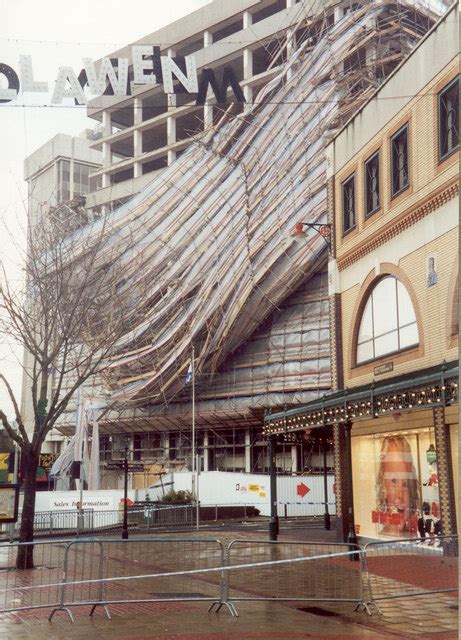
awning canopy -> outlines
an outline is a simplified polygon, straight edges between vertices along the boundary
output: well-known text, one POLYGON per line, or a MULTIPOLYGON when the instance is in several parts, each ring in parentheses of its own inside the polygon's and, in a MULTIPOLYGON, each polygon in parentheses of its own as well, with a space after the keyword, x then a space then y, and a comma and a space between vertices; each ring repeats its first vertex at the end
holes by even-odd
POLYGON ((378 418, 383 415, 449 404, 457 402, 458 396, 458 381, 459 369, 458 362, 454 361, 430 368, 414 372, 380 382, 375 382, 352 389, 346 389, 324 396, 320 399, 301 406, 280 412, 266 415, 264 421, 264 435, 281 434, 304 429, 373 418, 378 418))

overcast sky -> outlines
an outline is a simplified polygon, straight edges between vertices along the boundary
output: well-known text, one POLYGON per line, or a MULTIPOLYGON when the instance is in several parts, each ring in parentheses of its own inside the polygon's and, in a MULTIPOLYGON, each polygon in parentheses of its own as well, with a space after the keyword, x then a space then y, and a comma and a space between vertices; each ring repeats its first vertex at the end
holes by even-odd
MULTIPOLYGON (((0 62, 9 65, 19 72, 19 55, 31 55, 33 60, 34 80, 47 81, 51 92, 47 94, 27 94, 14 101, 0 106, 0 261, 7 265, 10 282, 14 284, 20 276, 18 251, 12 240, 5 232, 5 224, 14 239, 20 241, 26 218, 27 202, 26 184, 23 179, 24 158, 59 132, 76 135, 96 123, 85 116, 85 107, 70 107, 69 99, 63 102, 63 107, 50 106, 50 95, 60 66, 71 66, 78 75, 84 57, 96 59, 108 54, 207 4, 210 0, 171 0, 165 3, 154 0, 137 0, 131 3, 121 0, 0 0, 0 22, 2 26, 0 38, 0 62)), ((0 344, 0 370, 10 378, 19 401, 22 371, 17 363, 22 351, 10 344, 0 344)), ((5 391, 0 385, 0 407, 12 415, 5 391)), ((0 87, 6 88, 5 79, 0 74, 0 87)))

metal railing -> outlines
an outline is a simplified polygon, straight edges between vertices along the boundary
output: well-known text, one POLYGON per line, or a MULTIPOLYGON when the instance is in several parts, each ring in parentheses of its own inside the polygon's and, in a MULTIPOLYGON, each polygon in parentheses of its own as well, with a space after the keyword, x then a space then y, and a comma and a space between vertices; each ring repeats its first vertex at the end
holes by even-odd
MULTIPOLYGON (((53 537, 62 536, 69 537, 92 534, 112 534, 116 531, 121 529, 123 520, 123 510, 97 511, 92 509, 74 510, 50 511, 36 512, 34 519, 34 530, 35 536, 42 536, 53 537)), ((192 528, 196 523, 196 510, 195 505, 190 504, 186 505, 154 505, 137 509, 129 508, 128 513, 128 528, 143 531, 147 531, 169 527, 174 528, 192 528)))
POLYGON ((367 604, 372 605, 379 611, 378 601, 432 594, 453 593, 458 592, 458 563, 459 559, 458 536, 439 536, 425 539, 417 538, 375 542, 364 545, 364 579, 368 591, 367 604))
POLYGON ((222 580, 219 573, 214 572, 205 578, 207 571, 224 566, 224 547, 217 539, 187 539, 137 538, 133 540, 99 540, 83 539, 69 543, 65 550, 63 579, 60 591, 59 605, 55 607, 50 615, 50 620, 56 611, 65 611, 73 621, 70 607, 84 604, 93 605, 90 615, 97 606, 103 606, 109 618, 108 604, 138 602, 193 601, 221 601, 222 580))
POLYGON ((66 612, 73 622, 72 607, 80 605, 92 605, 90 616, 99 605, 110 619, 109 605, 119 603, 181 601, 211 602, 210 611, 226 606, 232 615, 237 616, 236 603, 253 601, 298 602, 350 603, 355 609, 362 608, 371 616, 371 605, 381 614, 378 601, 394 598, 408 598, 428 594, 451 594, 457 592, 458 536, 436 538, 431 545, 418 539, 371 543, 362 548, 357 545, 309 542, 276 542, 264 540, 234 540, 225 549, 219 540, 204 538, 136 538, 128 540, 106 538, 0 544, 0 613, 41 608, 52 608, 49 620, 58 611, 66 612), (33 544, 35 568, 31 569, 17 567, 18 551, 26 544, 33 544), (350 562, 358 557, 361 562, 350 562))
POLYGON ((33 543, 11 543, 0 544, 0 612, 17 611, 58 606, 60 601, 60 586, 63 576, 63 571, 66 549, 69 541, 62 540, 58 541, 37 541, 33 543), (25 569, 25 564, 18 566, 18 556, 23 548, 33 546, 34 564, 34 569, 25 569))
MULTIPOLYGON (((123 509, 102 511, 91 509, 69 509, 60 511, 54 510, 36 512, 34 519, 34 537, 69 537, 98 534, 113 534, 122 528, 123 518, 123 509)), ((143 506, 129 507, 128 512, 128 528, 143 533, 166 528, 176 529, 193 529, 197 524, 197 508, 195 504, 187 504, 181 505, 147 503, 143 506)), ((226 505, 200 505, 199 516, 201 522, 217 521, 221 519, 229 519, 255 517, 255 505, 226 505)), ((18 534, 20 523, 20 517, 12 530, 2 532, 5 540, 18 534)))
POLYGON ((355 604, 355 610, 364 605, 364 591, 362 579, 362 554, 360 546, 341 543, 288 542, 260 540, 235 540, 227 546, 227 566, 232 567, 239 566, 244 568, 238 571, 226 572, 224 591, 229 602, 263 600, 296 601, 348 602, 355 604), (361 562, 355 563, 349 561, 355 557, 361 562))

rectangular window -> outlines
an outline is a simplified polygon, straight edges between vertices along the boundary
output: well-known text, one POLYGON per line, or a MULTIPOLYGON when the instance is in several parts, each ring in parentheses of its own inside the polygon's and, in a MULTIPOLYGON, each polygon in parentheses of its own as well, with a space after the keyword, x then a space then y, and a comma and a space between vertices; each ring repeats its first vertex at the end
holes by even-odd
POLYGON ((459 147, 459 128, 458 124, 459 112, 459 79, 457 78, 441 91, 438 97, 438 115, 439 137, 439 159, 441 160, 449 155, 459 147))
POLYGON ((343 197, 343 231, 346 232, 355 227, 355 176, 351 175, 342 185, 343 197))
POLYGON ((391 172, 392 196, 395 196, 404 190, 409 186, 408 144, 408 125, 404 125, 391 139, 391 172))
POLYGON ((375 212, 380 208, 380 155, 378 151, 370 157, 365 163, 365 192, 366 216, 369 216, 375 212))

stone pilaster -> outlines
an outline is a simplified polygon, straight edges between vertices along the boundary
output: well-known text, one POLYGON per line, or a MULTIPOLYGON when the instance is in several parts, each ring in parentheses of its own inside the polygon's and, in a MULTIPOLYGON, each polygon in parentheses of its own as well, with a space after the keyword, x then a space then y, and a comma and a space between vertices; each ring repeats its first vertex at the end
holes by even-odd
POLYGON ((438 406, 433 409, 433 416, 436 448, 437 454, 437 471, 439 486, 440 509, 442 532, 443 535, 453 535, 457 533, 453 478, 452 463, 448 428, 445 422, 445 411, 443 406, 438 406))

